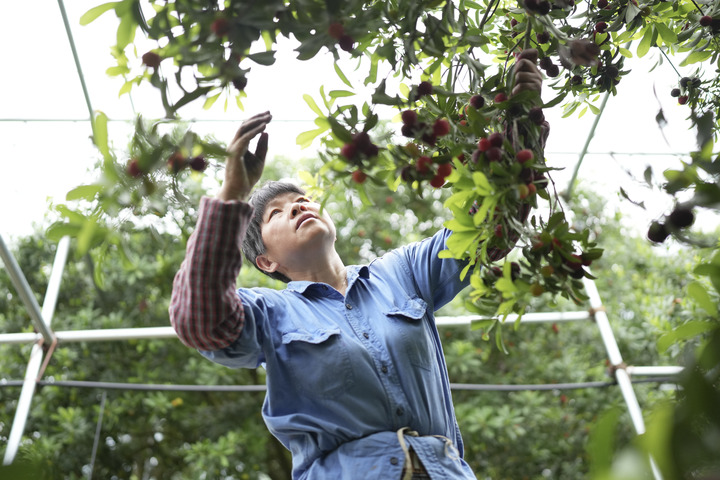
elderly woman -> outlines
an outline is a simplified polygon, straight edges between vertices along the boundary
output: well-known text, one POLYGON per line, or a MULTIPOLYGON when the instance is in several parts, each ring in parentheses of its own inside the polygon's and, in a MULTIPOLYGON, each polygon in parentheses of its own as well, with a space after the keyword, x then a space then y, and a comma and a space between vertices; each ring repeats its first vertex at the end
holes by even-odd
MULTIPOLYGON (((242 124, 230 146, 224 182, 216 198, 202 198, 197 227, 187 246, 187 255, 175 279, 170 310, 171 321, 182 341, 211 360, 229 367, 266 368, 267 392, 262 412, 269 430, 293 453, 293 479, 476 479, 463 457, 463 444, 453 408, 446 366, 433 313, 448 302, 468 284, 460 279, 461 261, 437 258, 451 232, 443 229, 429 239, 396 249, 366 266, 345 265, 335 249, 336 229, 327 212, 292 183, 268 182, 246 200, 261 176, 268 136, 263 132, 272 115, 263 112, 242 124), (261 288, 235 288, 243 253, 259 270, 288 283, 284 290, 261 288), (248 143, 260 134, 256 155, 248 152, 248 143)), ((540 90, 542 77, 531 56, 523 56, 516 65, 514 94, 522 90, 540 90)))

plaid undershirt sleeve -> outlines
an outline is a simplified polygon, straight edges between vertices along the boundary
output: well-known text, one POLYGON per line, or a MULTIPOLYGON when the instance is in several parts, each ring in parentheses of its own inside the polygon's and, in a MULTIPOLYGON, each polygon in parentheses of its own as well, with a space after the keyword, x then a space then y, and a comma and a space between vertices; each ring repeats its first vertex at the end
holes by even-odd
POLYGON ((169 311, 171 323, 183 343, 190 347, 205 351, 214 351, 227 347, 237 339, 244 325, 243 306, 236 292, 236 280, 242 263, 241 245, 253 208, 243 202, 226 202, 205 197, 201 201, 197 225, 187 244, 186 257, 174 279, 169 311))

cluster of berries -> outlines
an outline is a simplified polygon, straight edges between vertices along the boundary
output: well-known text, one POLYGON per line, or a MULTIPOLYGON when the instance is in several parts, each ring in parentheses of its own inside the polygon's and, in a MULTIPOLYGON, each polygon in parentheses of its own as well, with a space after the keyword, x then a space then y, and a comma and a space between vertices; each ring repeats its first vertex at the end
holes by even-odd
POLYGON ((338 46, 343 50, 348 52, 352 52, 354 48, 355 44, 354 38, 346 33, 343 24, 338 22, 334 22, 329 25, 328 29, 328 33, 330 37, 334 38, 337 42, 338 46))
POLYGON ((680 105, 684 105, 688 102, 690 90, 697 88, 701 85, 701 80, 696 77, 691 78, 687 77, 682 77, 679 83, 680 87, 673 88, 670 93, 671 96, 677 98, 680 105))
MULTIPOLYGON (((175 152, 168 158, 167 163, 168 169, 174 174, 176 174, 187 167, 195 171, 202 172, 207 168, 207 161, 202 155, 189 158, 186 157, 179 152, 175 152)), ((135 178, 139 178, 146 174, 147 170, 141 166, 139 161, 137 158, 133 158, 128 161, 126 168, 128 175, 135 178)))
POLYGON ((540 59, 538 63, 539 67, 544 70, 547 76, 553 78, 558 76, 560 72, 559 66, 554 63, 551 58, 546 56, 540 59))
POLYGON ((650 226, 647 233, 647 238, 654 243, 663 243, 672 232, 678 230, 686 228, 693 224, 695 217, 691 208, 687 206, 677 206, 670 214, 666 216, 664 221, 653 221, 650 226))

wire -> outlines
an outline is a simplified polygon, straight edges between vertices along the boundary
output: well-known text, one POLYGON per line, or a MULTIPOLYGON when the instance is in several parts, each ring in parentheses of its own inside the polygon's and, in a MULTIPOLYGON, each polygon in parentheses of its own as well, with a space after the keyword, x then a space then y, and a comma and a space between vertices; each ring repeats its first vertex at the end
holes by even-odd
MULTIPOLYGON (((38 386, 51 386, 73 388, 96 388, 110 390, 145 391, 176 391, 199 392, 263 392, 267 390, 266 385, 189 385, 155 384, 80 381, 37 381, 38 386)), ((596 382, 537 384, 476 384, 450 383, 450 389, 458 391, 546 391, 612 387, 618 385, 614 382, 596 382)), ((677 379, 673 377, 659 377, 653 378, 634 379, 631 383, 677 383, 677 379)), ((1 381, 0 387, 7 387, 22 386, 23 381, 1 381)))

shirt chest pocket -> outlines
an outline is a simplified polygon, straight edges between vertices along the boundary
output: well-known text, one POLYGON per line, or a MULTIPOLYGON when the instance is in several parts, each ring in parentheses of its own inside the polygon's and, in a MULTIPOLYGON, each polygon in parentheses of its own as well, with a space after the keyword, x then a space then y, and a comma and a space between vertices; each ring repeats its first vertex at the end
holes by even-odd
POLYGON ((354 385, 355 381, 349 351, 339 329, 330 329, 323 331, 314 332, 302 331, 295 331, 284 333, 282 339, 285 360, 293 383, 297 391, 311 398, 319 398, 334 399, 346 392, 354 385))
POLYGON ((399 343, 396 347, 407 354, 411 363, 415 366, 430 370, 435 360, 435 352, 432 346, 430 333, 424 320, 427 312, 427 303, 419 297, 407 298, 403 303, 394 306, 386 312, 387 318, 400 330, 397 338, 399 343))

